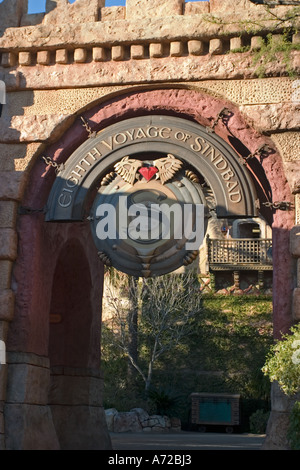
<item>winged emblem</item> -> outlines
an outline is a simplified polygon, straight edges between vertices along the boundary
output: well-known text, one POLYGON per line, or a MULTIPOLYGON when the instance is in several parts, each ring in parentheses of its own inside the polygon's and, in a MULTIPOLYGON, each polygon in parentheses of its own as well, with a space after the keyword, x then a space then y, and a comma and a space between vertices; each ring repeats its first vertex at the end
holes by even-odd
POLYGON ((169 180, 174 176, 176 172, 180 170, 183 164, 180 160, 176 159, 172 154, 167 154, 167 157, 158 159, 153 162, 153 165, 158 169, 158 173, 157 178, 160 178, 162 184, 163 184, 169 180))
POLYGON ((143 166, 143 162, 138 160, 128 158, 130 156, 126 156, 119 162, 114 165, 115 170, 124 180, 132 185, 133 185, 136 177, 136 174, 139 168, 143 166))

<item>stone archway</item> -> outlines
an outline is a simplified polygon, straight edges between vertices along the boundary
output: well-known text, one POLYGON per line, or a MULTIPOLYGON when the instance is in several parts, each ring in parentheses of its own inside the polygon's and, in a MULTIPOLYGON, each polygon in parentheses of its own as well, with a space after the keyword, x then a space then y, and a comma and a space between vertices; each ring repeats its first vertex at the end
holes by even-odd
MULTIPOLYGON (((69 221, 64 223, 45 221, 44 214, 48 198, 56 177, 55 170, 39 159, 32 169, 22 205, 32 210, 20 214, 18 219, 19 255, 14 268, 12 285, 16 296, 15 315, 10 325, 7 344, 8 358, 8 386, 4 411, 5 419, 6 447, 10 449, 25 449, 88 448, 109 449, 110 445, 100 396, 93 391, 101 389, 101 378, 95 371, 99 371, 100 362, 99 341, 103 265, 97 255, 88 220, 69 221), (78 362, 72 370, 67 370, 69 362, 56 365, 65 369, 62 376, 57 375, 56 380, 61 382, 61 391, 67 382, 78 385, 81 380, 89 389, 88 397, 80 395, 80 404, 86 411, 86 421, 82 423, 82 434, 70 437, 70 433, 79 433, 73 420, 68 427, 65 421, 58 419, 62 427, 58 433, 52 405, 66 409, 74 405, 72 396, 64 403, 56 403, 48 393, 50 384, 50 362, 55 356, 52 350, 49 362, 49 323, 50 307, 56 305, 63 292, 53 279, 57 276, 73 276, 73 269, 79 269, 82 261, 94 282, 85 286, 90 289, 90 299, 87 303, 92 311, 87 315, 90 331, 89 343, 83 363, 78 362), (71 245, 83 248, 84 255, 77 258, 77 263, 65 249, 71 245), (61 263, 69 269, 65 274, 61 263), (63 246, 65 254, 60 255, 63 246), (94 439, 88 440, 92 433, 94 439), (18 421, 18 429, 14 428, 18 421)), ((157 114, 185 119, 191 123, 211 129, 222 109, 227 106, 231 113, 230 121, 218 120, 213 130, 217 138, 221 140, 243 159, 253 154, 254 158, 247 161, 248 169, 253 176, 258 193, 271 200, 291 200, 291 194, 285 178, 281 160, 272 142, 249 127, 235 106, 220 99, 192 90, 174 88, 133 92, 96 105, 82 114, 91 127, 91 131, 101 132, 110 125, 139 116, 147 116, 157 114), (273 148, 273 152, 266 155, 256 154, 256 150, 267 144, 273 148)), ((293 225, 293 213, 286 211, 272 211, 268 210, 273 220, 274 260, 274 330, 277 337, 291 325, 292 261, 289 252, 289 231, 293 225), (287 282, 282 283, 283 276, 287 282)), ((93 136, 89 139, 79 117, 58 142, 47 148, 47 156, 59 164, 67 162, 70 156, 85 140, 90 146, 93 136)), ((77 284, 68 283, 68 291, 77 284)))

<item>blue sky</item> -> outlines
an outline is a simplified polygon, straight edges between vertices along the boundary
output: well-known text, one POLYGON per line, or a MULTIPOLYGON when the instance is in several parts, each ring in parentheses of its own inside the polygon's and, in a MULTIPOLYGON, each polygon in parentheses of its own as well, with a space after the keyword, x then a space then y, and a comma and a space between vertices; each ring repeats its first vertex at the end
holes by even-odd
MULTIPOLYGON (((36 13, 45 11, 45 6, 46 0, 28 0, 28 6, 29 4, 28 12, 31 13, 36 13)), ((106 6, 112 6, 114 5, 125 6, 126 2, 126 0, 106 0, 106 6)), ((75 3, 73 2, 77 0, 69 0, 70 2, 71 3, 75 3)), ((190 1, 199 1, 199 0, 187 0, 190 1)), ((0 4, 2 0, 0 0, 0 4)), ((205 0, 201 0, 200 1, 204 1, 205 0)))

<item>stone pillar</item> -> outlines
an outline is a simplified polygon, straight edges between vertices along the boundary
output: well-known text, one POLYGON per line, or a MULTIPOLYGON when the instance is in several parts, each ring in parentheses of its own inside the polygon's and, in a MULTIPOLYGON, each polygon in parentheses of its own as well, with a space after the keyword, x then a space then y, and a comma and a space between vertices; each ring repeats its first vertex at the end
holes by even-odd
POLYGON ((295 225, 291 231, 290 238, 290 249, 292 256, 296 259, 295 286, 293 293, 293 297, 292 310, 293 319, 296 323, 300 321, 300 225, 295 225))
POLYGON ((51 410, 47 403, 50 381, 49 359, 30 353, 23 353, 11 352, 7 354, 7 385, 6 402, 4 406, 4 413, 6 448, 8 450, 57 450, 60 448, 52 418, 51 410))
MULTIPOLYGON (((5 432, 6 428, 5 424, 4 405, 6 398, 7 375, 8 371, 6 345, 9 325, 13 318, 14 310, 14 294, 11 288, 11 275, 13 263, 16 258, 17 252, 17 236, 14 228, 17 204, 14 200, 0 200, 0 237, 1 241, 0 250, 0 450, 6 449, 5 440, 5 432)), ((4 196, 7 188, 5 181, 2 186, 3 194, 0 193, 0 199, 4 196)))
MULTIPOLYGON (((277 383, 272 383, 271 396, 272 409, 266 432, 267 437, 263 447, 266 450, 286 450, 290 448, 286 437, 289 424, 289 419, 290 413, 294 404, 300 397, 289 397, 282 392, 277 383)), ((293 321, 297 323, 300 321, 300 239, 300 224, 293 227, 290 233, 290 251, 293 257, 296 259, 297 269, 295 273, 295 286, 293 293, 292 313, 293 321)))
POLYGON ((290 450, 287 438, 287 433, 289 425, 289 417, 294 404, 299 397, 289 397, 283 393, 277 382, 273 382, 271 388, 271 397, 272 409, 268 423, 266 433, 266 439, 263 445, 263 450, 290 450))
POLYGON ((94 369, 63 367, 53 367, 51 373, 51 379, 50 402, 54 423, 61 449, 66 450, 106 450, 111 448, 110 438, 107 429, 104 425, 106 422, 105 413, 102 404, 102 399, 103 379, 99 369, 94 369))

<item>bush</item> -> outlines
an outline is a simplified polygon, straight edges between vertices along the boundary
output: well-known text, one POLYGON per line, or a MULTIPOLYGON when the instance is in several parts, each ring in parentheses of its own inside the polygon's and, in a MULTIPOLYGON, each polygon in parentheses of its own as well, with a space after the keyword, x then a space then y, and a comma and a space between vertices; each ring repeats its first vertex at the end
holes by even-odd
POLYGON ((267 424, 269 417, 270 413, 265 411, 261 409, 260 409, 253 413, 250 417, 249 421, 250 427, 250 432, 254 434, 264 434, 266 430, 267 424))
POLYGON ((277 381, 280 387, 286 395, 293 395, 300 390, 300 323, 290 329, 292 334, 283 335, 282 340, 277 342, 276 344, 272 346, 266 360, 265 364, 262 369, 265 375, 269 376, 271 382, 277 381))
POLYGON ((290 446, 292 450, 300 450, 300 402, 295 402, 290 417, 290 421, 287 436, 290 446))

